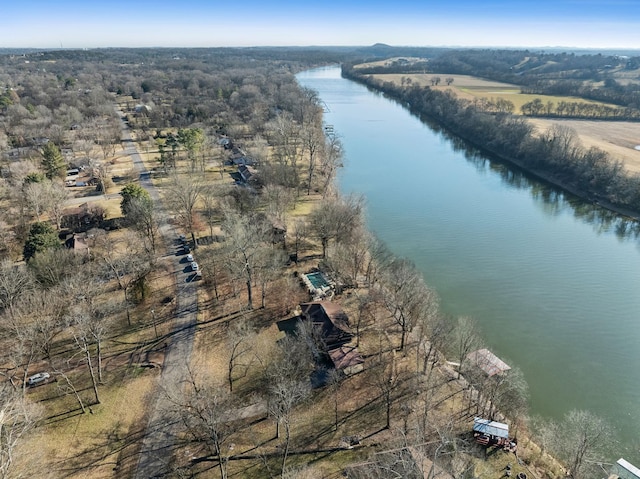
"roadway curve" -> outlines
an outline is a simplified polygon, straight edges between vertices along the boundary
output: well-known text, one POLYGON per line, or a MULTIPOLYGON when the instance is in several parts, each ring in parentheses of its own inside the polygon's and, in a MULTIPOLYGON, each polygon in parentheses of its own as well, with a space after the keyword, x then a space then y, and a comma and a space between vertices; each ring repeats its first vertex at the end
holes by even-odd
MULTIPOLYGON (((176 439, 177 418, 168 412, 171 408, 171 403, 164 392, 171 390, 185 379, 188 373, 187 369, 193 346, 194 333, 197 320, 197 282, 194 281, 187 264, 181 262, 183 257, 178 251, 178 233, 167 221, 167 214, 162 204, 158 191, 152 183, 149 172, 146 168, 133 141, 128 125, 122 120, 122 140, 125 154, 131 157, 134 168, 138 172, 140 184, 148 191, 156 206, 160 219, 160 232, 165 244, 167 253, 164 258, 172 263, 176 284, 176 310, 172 328, 171 339, 166 348, 162 372, 158 379, 155 399, 151 407, 149 419, 134 477, 138 479, 158 478, 167 476, 170 471, 170 464, 176 439)), ((121 119, 123 115, 122 111, 117 111, 121 119)))

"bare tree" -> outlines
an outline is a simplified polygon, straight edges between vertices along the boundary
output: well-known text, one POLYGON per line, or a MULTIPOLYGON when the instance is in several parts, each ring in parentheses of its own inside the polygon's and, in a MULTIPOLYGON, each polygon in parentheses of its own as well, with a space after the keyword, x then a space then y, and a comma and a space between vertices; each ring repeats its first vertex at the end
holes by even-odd
POLYGON ((225 447, 226 442, 234 431, 234 420, 232 412, 233 397, 222 387, 199 378, 191 368, 186 383, 186 387, 166 392, 192 441, 206 445, 212 455, 218 459, 218 466, 221 479, 227 479, 228 451, 225 447))
POLYGON ((253 308, 253 284, 256 278, 256 273, 263 251, 267 244, 266 240, 269 236, 271 230, 265 222, 254 216, 240 215, 227 209, 222 224, 222 228, 226 235, 226 249, 230 267, 233 273, 244 280, 247 292, 247 305, 249 309, 253 308))
POLYGON ((101 404, 98 388, 98 382, 93 365, 91 348, 92 342, 91 323, 93 319, 85 308, 78 307, 73 310, 68 318, 70 330, 79 353, 83 356, 88 368, 92 385, 96 404, 101 404))
POLYGON ((333 134, 328 136, 325 145, 323 149, 323 153, 320 159, 320 169, 321 173, 324 178, 322 189, 323 198, 330 195, 338 169, 343 166, 343 160, 344 152, 342 144, 338 136, 333 134))
MULTIPOLYGON (((128 250, 118 255, 116 246, 112 244, 108 244, 104 245, 102 258, 109 272, 117 282, 119 287, 123 292, 128 324, 131 325, 130 308, 130 288, 135 284, 139 284, 148 274, 151 270, 152 264, 152 257, 140 250, 135 248, 136 240, 128 241, 129 246, 128 250)), ((104 241, 110 243, 110 239, 105 237, 104 241)))
MULTIPOLYGON (((300 252, 302 250, 302 246, 308 235, 308 226, 306 222, 303 218, 297 218, 294 222, 294 227, 292 232, 294 253, 293 256, 295 262, 297 263, 300 252)), ((291 242, 289 242, 289 246, 291 246, 291 242)))
POLYGON ((472 318, 467 316, 458 318, 458 319, 454 333, 454 340, 453 345, 457 359, 459 364, 458 369, 458 376, 459 378, 465 367, 467 356, 473 351, 481 347, 481 339, 476 321, 472 318))
POLYGON ((17 452, 17 448, 20 443, 36 426, 40 416, 40 410, 23 397, 5 382, 0 385, 0 479, 7 479, 18 476, 14 475, 14 471, 13 466, 15 462, 17 452))
POLYGON ((318 158, 322 153, 322 150, 325 146, 325 137, 323 132, 318 123, 313 122, 303 124, 301 132, 303 151, 307 152, 308 165, 307 174, 307 195, 310 195, 313 183, 314 175, 317 166, 318 158))
POLYGON ((241 377, 245 376, 251 363, 250 353, 252 350, 252 343, 254 332, 249 325, 245 318, 234 320, 234 321, 228 324, 227 335, 227 346, 229 358, 228 362, 227 377, 230 392, 233 392, 233 384, 238 373, 241 377), (241 370, 240 374, 237 370, 241 370))
POLYGON ((203 208, 203 214, 206 222, 209 227, 209 231, 212 241, 214 237, 213 228, 219 221, 219 217, 220 213, 219 202, 220 197, 224 194, 224 188, 218 188, 208 185, 202 189, 201 197, 203 208))
POLYGON ((270 384, 269 391, 269 410, 279 423, 283 423, 285 431, 282 462, 282 477, 286 472, 286 464, 289 452, 291 441, 292 412, 295 406, 302 401, 307 398, 310 393, 310 385, 308 380, 302 380, 287 378, 282 378, 270 384))
POLYGON ((256 277, 260 286, 261 296, 261 308, 266 308, 266 303, 267 293, 270 287, 274 285, 276 279, 281 276, 285 264, 287 259, 284 251, 272 244, 266 244, 259 252, 257 259, 256 277))
POLYGON ((103 161, 115 154, 116 148, 121 143, 121 130, 114 117, 109 119, 109 120, 107 125, 96 125, 94 131, 95 137, 95 141, 98 145, 102 154, 103 161))
POLYGON ((265 204, 265 213, 270 217, 282 222, 285 220, 286 214, 295 204, 295 194, 291 189, 278 185, 268 184, 263 188, 261 198, 265 204))
POLYGON ((156 250, 159 237, 158 217, 158 213, 154 206, 153 202, 148 201, 142 198, 133 198, 128 202, 126 215, 127 223, 137 232, 138 232, 144 243, 145 249, 151 258, 155 257, 156 250))
POLYGON ((28 318, 16 318, 14 325, 0 332, 10 340, 0 355, 4 370, 1 374, 7 378, 16 391, 21 390, 24 397, 26 391, 26 383, 30 368, 40 350, 37 340, 37 333, 32 324, 25 323, 28 318))
POLYGON ((97 185, 98 190, 104 194, 106 194, 109 187, 113 185, 111 174, 111 167, 110 163, 105 160, 100 161, 93 158, 89 160, 89 166, 91 174, 98 184, 97 185))
POLYGON ((27 269, 23 266, 16 264, 9 260, 3 260, 0 264, 0 311, 4 310, 8 310, 10 316, 19 298, 27 294, 35 288, 35 284, 31 275, 27 269))
POLYGON ((311 213, 309 217, 310 224, 310 228, 321 241, 323 258, 327 257, 330 241, 349 241, 356 230, 361 227, 363 220, 363 214, 364 206, 362 197, 354 196, 349 196, 345 198, 339 197, 333 197, 325 198, 311 213))
POLYGON ((283 477, 286 471, 286 464, 291 442, 291 429, 293 421, 293 411, 295 406, 307 398, 310 393, 310 384, 309 375, 313 367, 313 358, 307 342, 291 336, 287 336, 280 343, 277 357, 269 365, 267 369, 267 377, 269 382, 268 391, 268 407, 270 414, 276 419, 276 437, 280 438, 280 423, 284 425, 285 433, 281 471, 283 477))
POLYGON ((35 217, 37 221, 41 221, 41 217, 44 212, 46 201, 44 187, 44 182, 42 183, 32 182, 34 183, 29 183, 24 186, 24 195, 27 206, 35 217))
POLYGON ((201 196, 205 186, 201 174, 178 174, 174 172, 171 176, 169 181, 167 193, 168 203, 175 214, 179 222, 192 237, 194 248, 197 244, 194 231, 196 223, 196 206, 201 196))
POLYGON ((560 423, 552 423, 547 426, 550 430, 551 444, 552 448, 565 462, 567 466, 567 475, 575 479, 591 478, 600 477, 601 471, 592 469, 596 464, 603 461, 607 451, 613 444, 614 434, 610 425, 601 418, 588 411, 582 410, 573 410, 568 412, 560 423))
POLYGON ((376 388, 379 390, 384 405, 385 417, 385 423, 384 428, 388 430, 391 426, 391 411, 395 396, 398 392, 398 388, 400 381, 400 373, 398 370, 394 351, 389 359, 383 355, 380 350, 377 363, 375 366, 374 380, 376 388))
POLYGON ((358 278, 365 266, 369 253, 369 232, 363 227, 354 229, 350 241, 341 242, 336 245, 334 253, 329 263, 331 267, 340 277, 342 283, 347 286, 357 288, 359 284, 358 278))
POLYGON ((381 296, 387 308, 401 329, 401 335, 400 350, 404 352, 407 336, 413 329, 421 317, 433 315, 437 309, 437 295, 426 286, 421 274, 412 263, 407 260, 395 258, 387 267, 384 273, 381 288, 381 296))
POLYGON ((274 154, 276 161, 281 164, 296 167, 301 155, 300 126, 289 113, 283 112, 276 117, 269 125, 271 137, 271 144, 274 145, 274 154))

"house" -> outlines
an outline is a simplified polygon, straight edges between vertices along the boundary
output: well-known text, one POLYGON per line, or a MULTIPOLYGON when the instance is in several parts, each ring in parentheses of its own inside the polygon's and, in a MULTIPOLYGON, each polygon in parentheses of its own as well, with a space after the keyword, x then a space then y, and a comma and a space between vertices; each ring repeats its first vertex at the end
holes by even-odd
POLYGON ((272 223, 272 244, 280 244, 285 246, 287 228, 283 221, 275 220, 272 223))
POLYGON ((332 349, 327 352, 336 370, 341 371, 346 375, 351 375, 362 371, 364 367, 364 359, 355 346, 344 345, 334 349, 332 349))
POLYGON ((256 170, 250 166, 244 165, 240 165, 238 168, 238 172, 244 183, 249 183, 252 178, 256 176, 256 170))
POLYGON ((65 243, 64 242, 66 248, 76 251, 85 251, 88 253, 89 249, 89 245, 88 240, 87 233, 72 233, 66 236, 65 243))
POLYGON ((100 225, 105 220, 105 212, 103 208, 94 204, 84 203, 79 206, 65 209, 63 213, 61 224, 63 228, 70 229, 76 231, 85 231, 91 227, 100 225))
POLYGON ((229 165, 242 166, 240 165, 252 166, 256 165, 257 161, 253 158, 249 156, 244 155, 239 157, 231 158, 226 162, 229 165))
POLYGON ((339 305, 328 301, 318 301, 316 302, 304 303, 300 305, 302 311, 301 316, 305 319, 310 320, 314 327, 320 329, 320 335, 327 351, 340 347, 351 341, 354 336, 351 330, 348 317, 339 305))
POLYGON ((640 479, 640 469, 635 466, 624 459, 620 458, 615 464, 612 468, 609 478, 612 479, 640 479))
POLYGON ((467 360, 480 369, 489 377, 503 373, 511 369, 509 366, 487 349, 481 349, 467 354, 467 360))
POLYGON ((148 105, 141 104, 137 104, 136 106, 135 104, 134 110, 135 114, 141 116, 147 116, 149 115, 151 111, 151 107, 148 105))

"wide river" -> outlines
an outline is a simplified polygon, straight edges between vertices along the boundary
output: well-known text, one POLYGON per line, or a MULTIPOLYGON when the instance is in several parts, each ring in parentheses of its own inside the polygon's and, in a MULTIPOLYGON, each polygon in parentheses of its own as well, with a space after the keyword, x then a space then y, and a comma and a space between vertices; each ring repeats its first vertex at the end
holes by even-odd
POLYGON ((398 104, 351 81, 342 79, 337 66, 299 73, 299 84, 316 90, 326 107, 325 121, 341 139, 345 149, 345 166, 340 173, 340 190, 366 196, 369 227, 398 255, 412 259, 424 274, 427 283, 439 293, 443 311, 458 316, 472 316, 479 322, 486 345, 506 362, 521 369, 528 383, 532 414, 559 419, 571 409, 587 409, 608 420, 617 430, 621 441, 616 454, 640 465, 640 244, 635 232, 637 225, 537 181, 462 146, 429 127, 398 104))

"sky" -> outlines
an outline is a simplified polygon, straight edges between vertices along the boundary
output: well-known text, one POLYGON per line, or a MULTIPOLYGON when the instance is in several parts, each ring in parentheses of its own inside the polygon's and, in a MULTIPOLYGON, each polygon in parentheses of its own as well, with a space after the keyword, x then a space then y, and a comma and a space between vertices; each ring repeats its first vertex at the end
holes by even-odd
POLYGON ((286 0, 278 1, 262 0, 185 0, 181 1, 119 0, 0 0, 0 48, 44 48, 149 47, 220 47, 253 46, 369 45, 381 43, 397 46, 558 47, 623 49, 640 49, 640 0, 384 0, 286 0))

